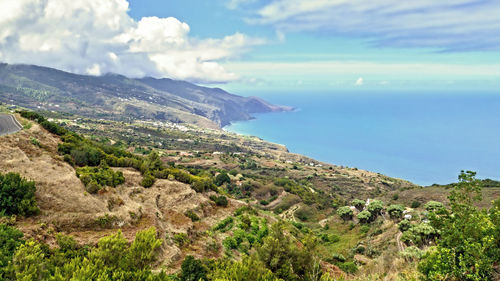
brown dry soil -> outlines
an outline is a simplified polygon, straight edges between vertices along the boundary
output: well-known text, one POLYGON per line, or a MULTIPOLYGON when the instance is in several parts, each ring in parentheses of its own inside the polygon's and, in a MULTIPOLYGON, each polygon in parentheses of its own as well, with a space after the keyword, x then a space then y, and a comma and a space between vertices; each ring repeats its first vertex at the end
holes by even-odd
POLYGON ((32 127, 11 135, 0 137, 0 173, 17 172, 23 177, 36 182, 36 200, 41 211, 39 215, 26 219, 17 217, 16 226, 25 233, 25 238, 33 238, 46 242, 50 245, 55 245, 55 234, 59 232, 73 236, 81 244, 96 244, 99 239, 120 229, 128 240, 133 240, 136 232, 152 226, 156 227, 159 237, 164 240, 160 260, 164 261, 163 265, 172 270, 180 265, 181 259, 187 254, 207 256, 202 249, 204 242, 208 237, 203 233, 217 222, 231 214, 245 203, 229 198, 229 206, 225 208, 218 207, 208 199, 210 193, 200 194, 191 189, 189 185, 169 180, 159 180, 150 188, 146 189, 138 185, 142 178, 139 172, 132 169, 120 168, 125 178, 125 183, 115 188, 108 187, 93 195, 87 193, 83 185, 76 175, 74 168, 65 162, 57 152, 57 145, 61 142, 59 138, 47 132, 37 124, 33 123, 32 127), (178 233, 186 233, 191 241, 188 247, 179 248, 171 238, 178 233), (202 219, 194 223, 183 214, 190 209, 202 219), (32 139, 37 139, 41 146, 33 145, 32 139))

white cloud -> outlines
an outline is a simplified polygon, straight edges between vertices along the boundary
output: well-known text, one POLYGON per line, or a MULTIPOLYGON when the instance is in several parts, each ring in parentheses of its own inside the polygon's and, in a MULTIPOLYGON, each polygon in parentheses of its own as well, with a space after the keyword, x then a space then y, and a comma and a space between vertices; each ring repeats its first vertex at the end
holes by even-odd
POLYGON ((265 40, 249 37, 240 33, 220 38, 197 39, 189 36, 190 26, 172 17, 168 18, 147 17, 136 21, 127 14, 129 3, 125 0, 1 0, 0 5, 0 62, 35 64, 57 68, 72 72, 96 75, 112 72, 135 77, 147 76, 168 77, 199 82, 225 82, 235 80, 238 76, 222 67, 220 62, 239 56, 253 46, 263 44, 265 40))
POLYGON ((364 83, 364 79, 361 77, 357 79, 355 83, 356 86, 362 86, 364 83))
POLYGON ((323 35, 329 33, 334 35, 355 36, 372 39, 377 45, 404 47, 424 47, 439 48, 447 50, 473 50, 500 49, 500 22, 498 18, 500 11, 500 1, 454 0, 441 1, 427 0, 401 1, 397 0, 357 1, 347 0, 273 0, 257 11, 251 22, 274 25, 280 31, 318 31, 323 35))

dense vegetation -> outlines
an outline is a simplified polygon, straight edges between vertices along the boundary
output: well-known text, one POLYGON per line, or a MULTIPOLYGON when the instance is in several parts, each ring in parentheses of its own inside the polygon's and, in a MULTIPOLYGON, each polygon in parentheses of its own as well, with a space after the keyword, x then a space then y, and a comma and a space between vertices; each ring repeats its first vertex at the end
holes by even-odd
MULTIPOLYGON (((206 166, 187 165, 179 159, 176 163, 165 160, 165 154, 149 149, 140 156, 127 151, 118 141, 116 145, 82 137, 44 119, 41 115, 20 112, 24 116, 37 121, 53 133, 59 135, 63 143, 59 145, 59 152, 74 168, 89 193, 95 193, 106 186, 114 187, 124 182, 123 174, 109 167, 131 167, 142 173, 142 186, 154 188, 157 179, 175 180, 188 184, 198 192, 215 191, 220 194, 208 196, 213 202, 211 206, 226 214, 217 222, 206 220, 202 204, 196 209, 183 210, 181 214, 194 226, 186 232, 168 233, 160 237, 152 230, 137 233, 136 241, 130 244, 119 233, 102 239, 97 246, 80 246, 69 237, 58 235, 56 247, 51 248, 41 242, 22 241, 22 233, 10 226, 0 224, 0 250, 4 256, 0 260, 0 273, 6 278, 25 280, 250 280, 286 280, 322 281, 361 278, 356 280, 446 280, 494 280, 500 260, 499 200, 489 209, 478 209, 474 204, 479 200, 482 184, 471 172, 461 173, 459 183, 449 186, 449 203, 430 200, 400 200, 400 190, 385 194, 375 188, 372 197, 342 194, 343 190, 334 184, 327 189, 318 189, 318 185, 325 185, 324 169, 311 168, 309 174, 298 176, 266 159, 262 162, 257 155, 223 154, 219 158, 223 165, 217 166, 207 154, 197 152, 193 158, 200 159, 204 157, 213 162, 206 166), (179 273, 169 276, 156 269, 164 268, 156 258, 163 244, 178 247, 185 258, 179 273), (249 204, 231 213, 230 197, 246 200, 249 204), (398 270, 402 271, 395 275, 388 274, 398 270), (212 258, 194 258, 206 255, 212 258), (199 226, 207 228, 197 232, 199 226)), ((293 163, 294 170, 305 169, 293 163)), ((103 216, 103 225, 109 217, 103 216)))
POLYGON ((21 178, 19 174, 14 173, 2 174, 0 172, 0 216, 5 215, 14 215, 29 216, 37 213, 38 209, 36 205, 35 194, 36 188, 34 182, 21 178))

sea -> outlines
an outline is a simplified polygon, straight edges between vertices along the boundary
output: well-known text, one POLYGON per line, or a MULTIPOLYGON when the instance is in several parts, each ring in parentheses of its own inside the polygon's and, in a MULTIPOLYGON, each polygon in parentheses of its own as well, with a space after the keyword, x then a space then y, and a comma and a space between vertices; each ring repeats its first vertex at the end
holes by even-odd
POLYGON ((256 114, 254 120, 237 122, 223 128, 228 131, 246 135, 256 136, 268 141, 285 145, 291 152, 302 154, 327 163, 367 170, 410 181, 420 185, 444 184, 455 182, 461 170, 469 170, 477 172, 479 178, 487 178, 500 180, 500 93, 480 92, 452 92, 434 91, 416 92, 347 91, 343 92, 285 92, 259 93, 258 96, 274 104, 293 106, 295 110, 291 112, 256 114))

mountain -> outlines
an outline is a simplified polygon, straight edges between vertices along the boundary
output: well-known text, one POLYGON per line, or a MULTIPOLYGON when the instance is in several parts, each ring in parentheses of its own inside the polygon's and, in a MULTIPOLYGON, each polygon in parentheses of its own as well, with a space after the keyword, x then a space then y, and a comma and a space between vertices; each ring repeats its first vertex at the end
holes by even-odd
POLYGON ((138 79, 133 79, 114 74, 108 74, 101 76, 78 75, 50 68, 31 65, 18 65, 0 64, 0 101, 24 106, 28 108, 60 111, 67 112, 89 117, 123 121, 139 119, 148 120, 167 121, 177 123, 189 123, 204 127, 221 127, 229 124, 233 121, 251 119, 253 113, 260 113, 291 110, 289 106, 276 106, 256 97, 244 97, 232 94, 218 88, 211 88, 199 86, 188 82, 169 79, 157 79, 149 77, 138 79))

